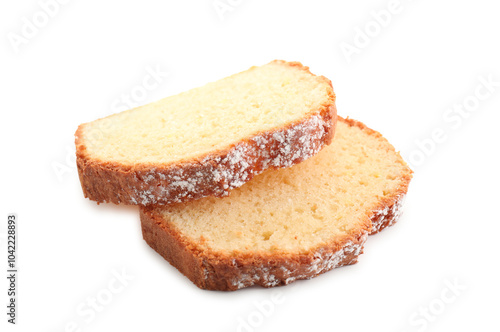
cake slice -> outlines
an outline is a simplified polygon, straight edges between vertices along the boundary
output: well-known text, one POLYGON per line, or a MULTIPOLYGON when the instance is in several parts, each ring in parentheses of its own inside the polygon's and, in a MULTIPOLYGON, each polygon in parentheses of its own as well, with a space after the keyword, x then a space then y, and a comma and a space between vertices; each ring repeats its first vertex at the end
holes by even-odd
POLYGON ((254 285, 269 287, 287 284, 296 280, 311 278, 336 267, 355 263, 369 234, 377 232, 395 222, 400 214, 402 203, 412 176, 412 172, 394 148, 377 132, 354 120, 338 118, 335 141, 312 158, 290 168, 264 172, 243 186, 232 191, 229 197, 219 198, 207 197, 194 202, 176 204, 165 207, 140 207, 143 237, 148 244, 200 288, 216 290, 234 290, 254 285))
POLYGON ((330 143, 334 133, 336 117, 335 97, 330 81, 324 77, 314 75, 300 63, 277 60, 260 67, 253 67, 246 71, 180 94, 143 106, 88 123, 80 125, 75 135, 78 171, 84 195, 93 201, 146 205, 191 201, 206 196, 226 196, 230 190, 238 187, 266 169, 287 167, 305 160, 314 155, 324 146, 330 143))

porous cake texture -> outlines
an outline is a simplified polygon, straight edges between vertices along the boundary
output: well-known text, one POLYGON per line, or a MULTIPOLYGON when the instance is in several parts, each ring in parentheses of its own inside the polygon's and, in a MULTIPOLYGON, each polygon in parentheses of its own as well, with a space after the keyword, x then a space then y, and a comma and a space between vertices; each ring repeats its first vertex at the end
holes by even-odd
POLYGON ((315 156, 290 168, 266 171, 223 198, 206 197, 196 201, 165 206, 140 207, 143 236, 148 244, 200 288, 219 290, 234 290, 254 285, 269 287, 287 284, 296 280, 311 278, 336 267, 355 263, 369 234, 378 232, 396 222, 401 212, 401 207, 413 173, 390 143, 377 132, 356 121, 339 117, 334 141, 315 156))

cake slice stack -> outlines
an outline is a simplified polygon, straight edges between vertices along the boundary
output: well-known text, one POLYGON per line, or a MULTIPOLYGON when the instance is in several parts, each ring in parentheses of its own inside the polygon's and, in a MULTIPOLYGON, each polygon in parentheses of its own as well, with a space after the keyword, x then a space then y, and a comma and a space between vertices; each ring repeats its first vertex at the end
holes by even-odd
POLYGON ((398 218, 412 173, 395 149, 377 132, 354 120, 337 118, 331 84, 326 78, 315 76, 300 64, 275 61, 194 90, 133 110, 80 126, 77 132, 77 160, 79 173, 85 195, 96 201, 139 205, 143 236, 148 244, 200 288, 218 290, 234 290, 254 285, 269 287, 287 284, 296 280, 311 278, 336 267, 355 263, 369 234, 373 234, 394 223, 398 218), (114 123, 90 148, 90 138, 98 126, 97 121, 110 121, 114 123), (335 140, 330 144, 336 126, 335 140), (196 122, 199 117, 207 121, 196 122))

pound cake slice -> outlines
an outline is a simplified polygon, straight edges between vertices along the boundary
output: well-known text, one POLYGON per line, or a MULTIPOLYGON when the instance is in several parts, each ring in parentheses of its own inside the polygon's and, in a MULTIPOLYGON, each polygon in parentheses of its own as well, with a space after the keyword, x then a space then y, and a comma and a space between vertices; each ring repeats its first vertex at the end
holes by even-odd
POLYGON ((232 191, 230 196, 220 199, 209 197, 192 202, 176 204, 164 207, 140 207, 143 237, 148 244, 200 288, 216 290, 234 290, 254 285, 269 287, 288 284, 296 280, 312 278, 336 267, 356 263, 368 235, 394 223, 400 215, 402 203, 412 176, 411 170, 389 142, 377 132, 354 120, 338 118, 335 141, 312 158, 291 168, 269 171, 257 176, 243 186, 232 191))
POLYGON ((238 187, 266 169, 287 167, 305 160, 314 155, 324 146, 330 143, 334 133, 336 117, 335 96, 330 82, 326 77, 312 75, 308 68, 296 62, 276 61, 260 67, 253 67, 246 71, 186 92, 143 106, 88 123, 80 125, 75 135, 78 171, 84 195, 93 201, 146 205, 191 201, 206 196, 225 197, 230 190, 238 187))

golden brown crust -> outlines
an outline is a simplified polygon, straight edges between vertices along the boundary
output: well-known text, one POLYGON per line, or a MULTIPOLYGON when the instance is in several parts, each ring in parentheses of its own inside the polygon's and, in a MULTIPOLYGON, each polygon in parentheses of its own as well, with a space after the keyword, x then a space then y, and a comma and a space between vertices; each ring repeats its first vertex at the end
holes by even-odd
POLYGON ((354 235, 343 238, 305 254, 273 253, 233 253, 232 255, 200 249, 196 244, 185 237, 171 224, 162 220, 150 207, 140 207, 140 213, 141 225, 144 239, 152 248, 168 261, 195 284, 202 289, 231 291, 255 285, 270 287, 285 285, 300 279, 309 279, 337 267, 356 263, 369 231, 364 230, 354 235))
MULTIPOLYGON (((75 140, 78 172, 84 196, 99 203, 108 202, 131 205, 159 205, 190 201, 207 196, 226 197, 230 190, 240 186, 256 175, 267 169, 286 167, 299 163, 314 155, 331 142, 334 135, 336 120, 335 96, 329 80, 321 76, 315 76, 330 86, 328 101, 326 99, 319 109, 312 110, 302 119, 273 130, 262 132, 221 150, 189 160, 172 164, 151 164, 127 165, 93 158, 88 154, 82 132, 86 124, 80 125, 75 134, 75 140)), ((280 60, 274 61, 298 68, 310 73, 308 68, 296 62, 287 63, 280 60)))
MULTIPOLYGON (((371 211, 367 211, 364 218, 359 227, 343 238, 338 238, 327 245, 322 245, 304 254, 295 254, 284 252, 242 252, 229 255, 222 252, 217 252, 204 248, 196 242, 186 237, 171 223, 167 220, 163 220, 160 214, 155 211, 156 207, 140 207, 140 214, 143 236, 146 242, 156 251, 200 288, 214 290, 234 290, 254 285, 269 287, 284 285, 299 279, 309 279, 337 267, 356 263, 368 234, 374 234, 395 223, 401 212, 402 202, 407 191, 412 172, 408 167, 401 179, 401 185, 393 192, 386 196, 380 198, 380 203, 371 211)), ((343 121, 352 126, 356 126, 372 135, 384 139, 379 133, 368 128, 360 122, 339 117, 339 121, 343 121)), ((389 143, 387 149, 394 149, 389 143)))

